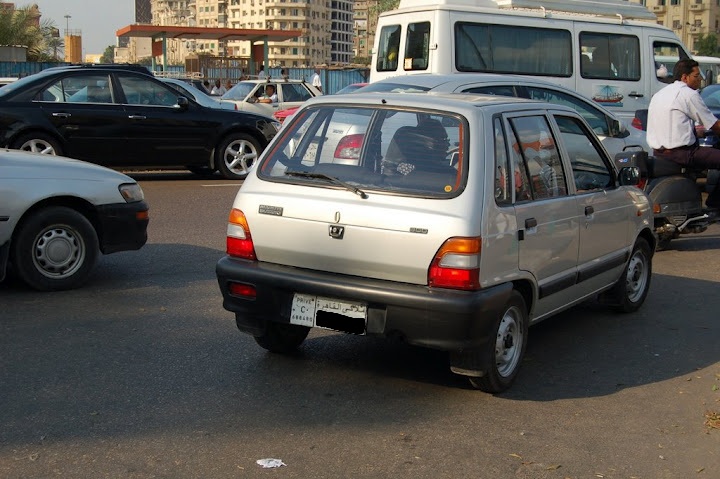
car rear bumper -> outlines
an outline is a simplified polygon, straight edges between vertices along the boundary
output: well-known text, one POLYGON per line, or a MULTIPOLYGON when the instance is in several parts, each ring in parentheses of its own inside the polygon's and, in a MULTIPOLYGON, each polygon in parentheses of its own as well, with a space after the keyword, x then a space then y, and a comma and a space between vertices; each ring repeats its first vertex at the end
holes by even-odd
POLYGON ((108 254, 121 251, 136 250, 142 247, 147 242, 148 204, 144 201, 131 203, 104 205, 97 207, 99 226, 98 234, 100 245, 100 249, 104 254, 108 254))
POLYGON ((238 329, 257 336, 263 333, 266 321, 289 323, 294 293, 301 293, 352 302, 367 303, 366 334, 402 339, 411 344, 448 351, 482 347, 491 341, 493 327, 512 290, 512 284, 504 284, 477 291, 457 291, 335 274, 259 262, 240 260, 226 256, 217 263, 216 272, 223 299, 224 308, 235 313, 238 329), (255 300, 233 296, 229 291, 230 281, 255 286, 257 293, 255 300))

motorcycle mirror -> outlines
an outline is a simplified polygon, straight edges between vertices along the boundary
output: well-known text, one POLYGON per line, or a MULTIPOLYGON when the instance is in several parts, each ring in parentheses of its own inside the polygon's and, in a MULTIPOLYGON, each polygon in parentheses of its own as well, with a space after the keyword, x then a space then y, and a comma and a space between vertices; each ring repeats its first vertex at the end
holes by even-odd
POLYGON ((620 185, 625 186, 637 186, 640 182, 640 169, 634 166, 632 167, 625 167, 621 169, 619 173, 618 178, 620 185))

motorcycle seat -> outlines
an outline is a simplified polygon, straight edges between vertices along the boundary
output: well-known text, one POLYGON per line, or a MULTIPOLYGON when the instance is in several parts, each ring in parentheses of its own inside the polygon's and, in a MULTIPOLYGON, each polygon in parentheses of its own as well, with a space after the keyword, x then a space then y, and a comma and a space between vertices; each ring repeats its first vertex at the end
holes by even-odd
MULTIPOLYGON (((678 175, 684 175, 690 173, 697 173, 694 169, 681 165, 671 160, 656 156, 648 158, 648 172, 650 177, 658 177, 678 175)), ((703 169, 699 169, 700 172, 703 169)))

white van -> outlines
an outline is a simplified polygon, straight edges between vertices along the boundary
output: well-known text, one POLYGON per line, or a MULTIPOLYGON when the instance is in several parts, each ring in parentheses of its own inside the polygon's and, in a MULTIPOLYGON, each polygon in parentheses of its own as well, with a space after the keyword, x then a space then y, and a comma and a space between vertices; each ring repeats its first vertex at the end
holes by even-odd
POLYGON ((672 80, 661 68, 655 57, 680 59, 689 57, 684 45, 671 30, 654 23, 656 16, 641 5, 622 0, 439 0, 401 0, 399 8, 379 15, 370 76, 371 82, 394 76, 418 73, 451 73, 466 72, 509 73, 542 78, 564 86, 592 98, 621 117, 631 119, 636 109, 647 108, 652 95, 672 80))

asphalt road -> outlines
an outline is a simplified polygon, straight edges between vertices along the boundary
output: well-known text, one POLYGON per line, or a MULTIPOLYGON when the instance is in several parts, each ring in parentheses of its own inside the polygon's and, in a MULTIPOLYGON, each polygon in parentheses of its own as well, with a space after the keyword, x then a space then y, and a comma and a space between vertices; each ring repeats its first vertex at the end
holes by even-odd
POLYGON ((239 184, 218 179, 204 180, 180 173, 167 175, 137 174, 151 206, 150 240, 144 249, 102 257, 89 285, 77 291, 39 294, 10 281, 0 285, 0 478, 454 478, 720 478, 720 430, 705 425, 707 417, 720 412, 720 226, 673 243, 673 249, 656 254, 651 290, 645 306, 635 315, 616 315, 591 302, 531 328, 528 354, 515 386, 504 395, 492 396, 470 389, 463 378, 450 374, 445 354, 369 338, 314 331, 295 358, 269 354, 236 329, 232 315, 223 309, 214 273, 215 262, 223 255, 227 214, 239 184), (255 461, 272 457, 286 465, 263 470, 255 461))

